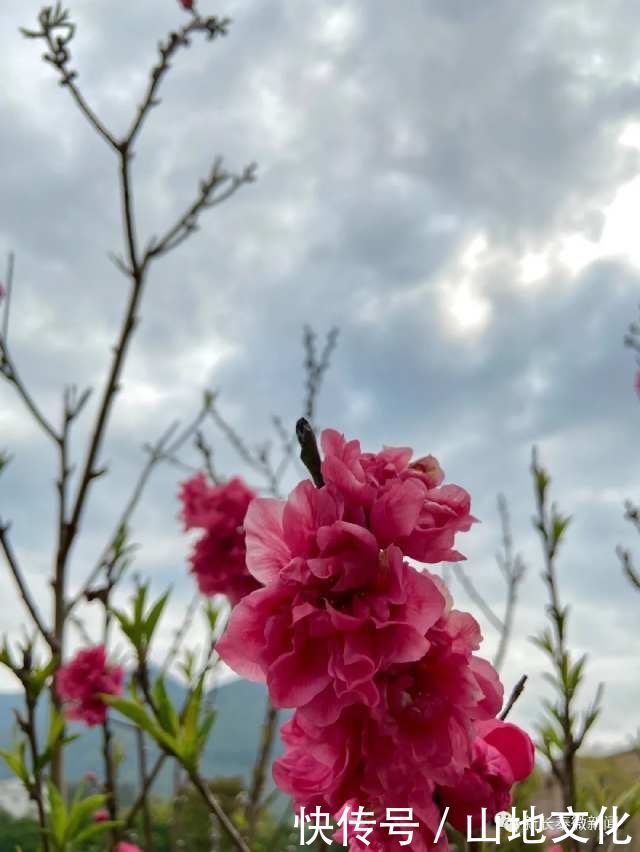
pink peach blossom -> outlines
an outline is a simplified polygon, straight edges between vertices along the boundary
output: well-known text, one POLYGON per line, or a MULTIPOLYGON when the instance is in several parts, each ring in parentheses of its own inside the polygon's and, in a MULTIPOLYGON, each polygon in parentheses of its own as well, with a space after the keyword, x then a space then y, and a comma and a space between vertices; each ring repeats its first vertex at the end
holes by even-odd
POLYGON ((247 594, 259 588, 260 584, 249 573, 246 566, 246 553, 243 522, 249 505, 256 495, 238 476, 221 485, 210 485, 204 474, 200 473, 182 484, 180 491, 182 506, 181 514, 186 530, 199 529, 204 532, 194 545, 189 560, 201 594, 212 596, 218 593, 226 595, 234 605, 247 594))
POLYGON ((473 758, 469 768, 455 786, 440 787, 439 794, 442 805, 450 807, 449 820, 454 827, 461 831, 466 831, 468 816, 473 824, 477 824, 483 807, 487 809, 487 818, 491 819, 498 812, 509 808, 511 804, 511 788, 515 782, 523 780, 534 770, 535 750, 532 742, 525 732, 513 724, 493 719, 476 723, 476 736, 473 746, 473 758))
MULTIPOLYGON (((245 516, 247 567, 253 579, 264 587, 245 596, 235 607, 217 649, 222 659, 241 676, 266 683, 273 705, 296 709, 281 731, 286 753, 273 766, 274 781, 298 806, 339 815, 349 805, 363 806, 380 818, 388 807, 410 807, 418 824, 410 847, 417 850, 448 849, 445 836, 435 842, 444 806, 450 806, 456 822, 485 806, 492 814, 509 804, 511 784, 527 775, 533 767, 533 746, 524 732, 495 718, 502 704, 503 690, 495 669, 477 654, 482 636, 473 616, 453 609, 452 597, 441 578, 408 564, 405 555, 425 564, 465 558, 455 549, 455 538, 473 524, 468 493, 458 486, 444 483, 444 473, 432 455, 412 461, 412 449, 386 447, 378 453, 363 453, 358 441, 348 441, 331 429, 321 435, 323 487, 317 488, 308 480, 297 484, 286 501, 255 498, 245 516)), ((349 849, 400 850, 400 841, 376 829, 363 847, 356 834, 348 836, 349 849)), ((195 515, 204 511, 195 488, 188 512, 195 515)))
POLYGON ((59 697, 65 704, 65 711, 68 719, 82 721, 89 726, 101 724, 105 721, 108 707, 101 698, 101 694, 121 695, 124 677, 124 670, 119 666, 107 663, 105 647, 101 645, 79 651, 73 659, 58 670, 56 677, 56 690, 59 697))

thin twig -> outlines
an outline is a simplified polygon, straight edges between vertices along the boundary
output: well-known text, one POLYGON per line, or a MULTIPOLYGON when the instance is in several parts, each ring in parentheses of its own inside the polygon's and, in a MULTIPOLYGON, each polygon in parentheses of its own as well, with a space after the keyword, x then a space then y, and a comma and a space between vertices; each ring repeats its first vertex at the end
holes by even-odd
POLYGON ((160 58, 157 64, 151 70, 147 89, 126 138, 129 144, 133 143, 146 117, 151 109, 159 104, 158 91, 163 78, 171 66, 170 61, 179 48, 188 46, 190 42, 190 36, 199 31, 205 32, 210 40, 218 36, 226 36, 231 19, 212 16, 204 19, 196 14, 186 25, 176 32, 170 32, 166 42, 160 42, 158 48, 160 58))
POLYGON ((10 525, 0 523, 0 544, 10 571, 13 577, 23 602, 39 632, 46 641, 52 651, 56 652, 56 642, 51 632, 47 629, 25 581, 14 553, 8 535, 10 525))
MULTIPOLYGON (((141 785, 148 792, 148 787, 145 782, 147 778, 146 751, 145 735, 141 728, 136 727, 135 737, 136 736, 138 758, 139 774, 141 785)), ((151 810, 149 804, 148 795, 144 795, 142 802, 143 827, 145 843, 144 846, 145 852, 153 852, 153 836, 151 810)))
POLYGON ((499 718, 502 722, 506 719, 514 705, 519 698, 523 691, 528 678, 528 675, 523 675, 518 681, 513 689, 509 699, 499 718))
POLYGON ((501 521, 502 539, 502 551, 497 554, 497 561, 506 583, 507 593, 504 617, 502 621, 503 628, 500 635, 500 641, 493 661, 495 669, 500 671, 504 662, 512 633, 517 600, 518 590, 526 574, 526 566, 520 554, 514 554, 513 543, 509 513, 506 498, 502 495, 498 495, 498 509, 501 521))
POLYGON ((151 770, 144 780, 141 787, 140 793, 132 806, 124 822, 124 827, 125 831, 131 828, 137 815, 143 806, 150 790, 153 784, 157 778, 168 756, 164 751, 157 758, 151 770))
POLYGON ((221 806, 217 798, 196 770, 192 768, 187 770, 191 782, 197 791, 198 791, 210 810, 217 818, 222 828, 236 848, 242 852, 251 852, 250 847, 246 844, 244 840, 221 806))
POLYGON ((13 289, 15 262, 14 256, 11 252, 8 257, 5 284, 6 291, 2 325, 2 333, 0 337, 0 374, 15 387, 18 394, 34 419, 55 444, 59 445, 61 438, 56 430, 39 408, 20 376, 10 353, 8 344, 10 311, 13 289))
POLYGON ((201 596, 199 592, 196 592, 190 602, 186 609, 184 618, 178 629, 175 632, 173 641, 166 656, 161 668, 161 677, 164 677, 180 651, 183 642, 186 635, 187 631, 192 624, 194 615, 200 602, 201 596))
POLYGON ((8 340, 10 312, 11 303, 15 260, 14 252, 9 252, 7 260, 7 269, 4 284, 5 290, 3 312, 2 331, 1 338, 6 344, 8 340))
POLYGON ((504 624, 500 618, 496 615, 475 586, 464 570, 461 565, 457 565, 453 573, 459 581, 472 601, 475 603, 495 629, 501 633, 504 631, 504 624))
POLYGON ((208 177, 202 180, 200 184, 198 198, 192 203, 171 228, 159 239, 152 240, 144 255, 143 263, 145 267, 149 261, 174 249, 198 229, 198 218, 201 212, 218 205, 230 198, 241 186, 253 182, 256 178, 256 164, 250 164, 238 175, 225 172, 221 167, 221 162, 218 158, 214 164, 208 177), (226 185, 225 189, 216 196, 216 190, 226 185))
POLYGON ((255 833, 256 824, 259 814, 261 799, 265 784, 267 772, 278 722, 278 712, 267 697, 265 717, 262 728, 260 747, 252 775, 252 782, 247 809, 247 835, 250 843, 255 833))

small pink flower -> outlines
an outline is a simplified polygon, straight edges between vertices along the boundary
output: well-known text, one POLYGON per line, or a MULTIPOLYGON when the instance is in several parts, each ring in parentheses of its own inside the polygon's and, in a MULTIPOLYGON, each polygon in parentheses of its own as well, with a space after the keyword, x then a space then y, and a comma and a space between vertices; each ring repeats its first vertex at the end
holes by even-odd
POLYGON ((474 743, 472 764, 455 786, 439 788, 439 794, 442 804, 449 807, 449 822, 460 831, 466 831, 468 816, 474 824, 481 818, 482 808, 487 808, 487 818, 491 819, 496 813, 508 809, 511 804, 511 789, 514 783, 528 777, 534 769, 535 750, 532 742, 526 733, 513 724, 495 719, 476 723, 476 738, 474 743))
POLYGON ((191 10, 193 7, 193 0, 179 0, 181 7, 186 10, 191 10))
POLYGON ((105 721, 108 707, 101 698, 102 694, 121 696, 124 678, 124 671, 120 666, 107 664, 106 648, 102 645, 82 650, 69 662, 60 668, 56 676, 56 688, 58 696, 66 705, 66 714, 69 719, 82 721, 89 726, 101 724, 105 721))
POLYGON ((238 476, 221 485, 210 485, 204 474, 200 473, 182 484, 179 495, 182 505, 181 515, 186 530, 198 529, 203 531, 203 535, 196 541, 190 557, 191 571, 195 576, 200 592, 205 595, 225 594, 234 605, 249 593, 261 587, 260 583, 250 575, 246 565, 246 552, 243 522, 249 506, 256 495, 238 476))
POLYGON ((116 848, 116 852, 143 852, 137 845, 122 841, 117 844, 116 848))
POLYGON ((85 782, 91 784, 95 784, 97 780, 97 776, 95 772, 91 771, 89 771, 85 773, 84 778, 85 782))
POLYGON ((95 812, 93 818, 94 823, 101 823, 105 822, 109 820, 109 812, 105 809, 100 809, 95 812))

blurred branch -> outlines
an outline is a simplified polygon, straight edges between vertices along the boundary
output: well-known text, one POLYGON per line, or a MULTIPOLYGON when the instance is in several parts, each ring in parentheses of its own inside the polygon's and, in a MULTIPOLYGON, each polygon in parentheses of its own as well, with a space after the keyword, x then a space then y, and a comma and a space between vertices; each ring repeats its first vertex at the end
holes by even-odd
MULTIPOLYGON (((621 563, 624 572, 630 582, 636 589, 640 590, 640 576, 635 568, 631 551, 618 545, 616 552, 621 563)), ((635 527, 636 531, 640 532, 640 509, 630 501, 626 501, 625 506, 625 519, 635 527)))
POLYGON ((504 632, 505 626, 503 622, 494 612, 468 576, 461 565, 457 565, 453 572, 461 584, 471 600, 475 603, 495 629, 502 634, 504 632))
POLYGON ((502 495, 498 495, 498 509, 501 521, 502 539, 502 550, 495 556, 506 583, 507 589, 507 596, 500 640, 498 648, 494 658, 494 666, 499 672, 504 662, 512 633, 518 590, 526 573, 526 566, 520 554, 514 554, 510 518, 506 498, 502 495))
POLYGON ((619 546, 616 551, 622 564, 623 570, 625 574, 631 583, 636 589, 640 590, 640 575, 638 575, 634 566, 632 556, 630 551, 619 546))
POLYGON ((200 182, 198 197, 180 217, 176 223, 159 239, 152 238, 143 258, 143 266, 147 265, 150 260, 169 252, 185 241, 188 237, 198 229, 198 218, 203 211, 218 205, 228 199, 242 186, 255 181, 256 165, 251 163, 238 175, 230 173, 222 169, 219 158, 214 163, 209 176, 200 182), (222 188, 218 195, 215 193, 222 188))
POLYGON ((8 342, 9 328, 9 319, 13 286, 15 262, 13 252, 8 257, 5 284, 6 291, 2 325, 2 334, 0 338, 0 373, 10 383, 14 386, 18 394, 34 419, 49 437, 59 446, 61 437, 49 421, 42 413, 20 377, 16 366, 10 354, 8 342))
POLYGON ((461 565, 457 564, 453 572, 469 597, 484 615, 489 623, 498 631, 500 638, 493 662, 494 667, 499 671, 504 663, 512 633, 518 589, 526 573, 526 567, 520 554, 514 554, 510 520, 506 498, 502 495, 498 495, 497 502, 501 526, 501 549, 496 555, 496 561, 505 581, 507 590, 504 615, 502 619, 498 617, 461 565))
POLYGON ((71 58, 70 45, 75 33, 75 26, 70 20, 68 11, 63 9, 62 4, 58 1, 54 7, 44 7, 40 12, 38 18, 40 29, 36 30, 21 29, 22 35, 34 39, 43 39, 48 47, 42 58, 56 69, 60 77, 60 85, 68 89, 80 110, 88 121, 104 140, 113 148, 117 150, 118 144, 115 138, 106 128, 84 98, 76 84, 77 72, 68 68, 71 58))
POLYGON ((13 284, 15 257, 13 252, 9 252, 7 260, 7 266, 4 284, 4 299, 2 325, 2 331, 0 335, 0 339, 6 344, 8 339, 10 312, 13 284))
POLYGON ((247 835, 250 842, 254 836, 256 825, 260 810, 262 793, 264 789, 267 771, 269 764, 278 723, 278 711, 267 697, 265 715, 261 735, 260 745, 256 762, 253 769, 251 786, 247 808, 247 835))
MULTIPOLYGON (((295 433, 291 433, 284 425, 281 418, 277 416, 272 416, 272 422, 280 442, 280 461, 275 465, 272 460, 271 446, 268 442, 254 449, 250 447, 228 421, 222 415, 217 405, 212 405, 211 416, 215 424, 225 436, 242 461, 264 478, 266 490, 275 497, 279 497, 282 480, 289 464, 295 456, 295 450, 298 443, 295 433)), ((316 334, 309 326, 305 326, 303 332, 305 383, 305 394, 303 402, 303 411, 314 414, 323 380, 330 366, 330 360, 337 344, 338 329, 333 328, 328 332, 322 352, 318 359, 316 348, 316 334)))
POLYGON ((55 638, 46 627, 27 585, 10 542, 8 533, 10 528, 10 524, 3 524, 0 520, 0 546, 4 554, 6 562, 13 577, 24 604, 32 619, 34 624, 53 652, 57 650, 55 638))
POLYGON ((177 421, 171 424, 154 445, 146 444, 143 448, 148 455, 147 460, 141 471, 130 496, 106 545, 94 568, 88 576, 80 590, 68 603, 67 612, 71 612, 90 590, 109 561, 117 541, 123 530, 128 529, 133 515, 144 493, 147 484, 154 470, 159 463, 172 458, 189 440, 198 430, 209 410, 208 398, 206 394, 202 407, 191 423, 174 438, 180 426, 177 421))
POLYGON ((133 826, 135 819, 140 811, 144 806, 152 786, 169 756, 163 751, 156 759, 151 770, 145 777, 141 784, 141 788, 138 796, 128 813, 123 826, 125 831, 129 829, 133 826))
POLYGON ((160 42, 158 46, 160 57, 159 61, 151 70, 147 89, 126 138, 127 143, 131 144, 135 139, 149 111, 160 104, 158 96, 158 90, 163 79, 171 66, 170 62, 173 57, 180 47, 188 47, 190 43, 190 37, 195 33, 204 32, 211 41, 217 36, 226 36, 231 19, 214 16, 203 18, 195 13, 191 20, 184 26, 176 32, 171 32, 164 43, 160 42))
POLYGON ((218 485, 221 481, 216 472, 213 460, 213 451, 211 446, 207 441, 202 431, 197 431, 195 441, 195 446, 201 455, 206 473, 212 483, 218 485))
POLYGON ((174 634, 174 639, 165 658, 161 668, 161 676, 164 677, 180 651, 184 639, 188 630, 192 625, 194 616, 200 602, 201 596, 199 591, 195 593, 185 611, 185 614, 182 622, 174 634))
POLYGON ((305 351, 306 393, 303 411, 303 416, 314 426, 315 406, 323 379, 330 365, 330 361, 336 346, 339 330, 334 326, 327 335, 323 349, 319 358, 317 354, 316 334, 312 328, 306 325, 303 332, 303 340, 305 351))

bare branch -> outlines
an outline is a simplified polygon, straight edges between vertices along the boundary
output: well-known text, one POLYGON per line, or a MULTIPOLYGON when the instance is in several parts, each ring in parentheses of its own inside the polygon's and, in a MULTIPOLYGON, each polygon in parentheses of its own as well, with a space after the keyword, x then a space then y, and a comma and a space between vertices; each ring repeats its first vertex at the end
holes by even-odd
POLYGON ((60 436, 50 422, 42 413, 20 377, 14 362, 10 354, 8 344, 10 305, 13 289, 14 271, 15 265, 13 252, 8 257, 5 284, 6 291, 2 327, 2 334, 0 338, 0 375, 4 376, 7 381, 13 385, 30 413, 34 419, 44 431, 56 444, 60 444, 60 436))
POLYGON ((85 117, 102 138, 113 148, 117 150, 118 142, 102 123, 86 101, 75 83, 78 73, 68 68, 71 59, 70 44, 75 34, 75 25, 70 21, 68 12, 58 4, 55 8, 49 7, 43 7, 38 17, 40 29, 35 31, 22 29, 22 34, 29 38, 42 39, 46 42, 47 48, 43 58, 56 69, 60 77, 60 85, 68 88, 77 105, 85 117))
POLYGON ((15 257, 13 252, 9 252, 7 260, 7 269, 4 284, 5 288, 2 327, 2 332, 0 338, 6 343, 8 339, 9 323, 13 282, 15 257))
POLYGON ((121 513, 110 537, 95 566, 88 576, 79 592, 72 598, 67 607, 67 613, 71 612, 90 590, 107 564, 115 544, 122 530, 128 528, 132 517, 142 497, 148 482, 156 466, 160 463, 174 456, 198 429, 209 409, 207 399, 191 423, 177 437, 173 438, 180 425, 177 421, 171 424, 165 432, 154 445, 146 445, 144 448, 148 455, 147 460, 141 471, 126 505, 121 513))
POLYGON ((168 253, 179 245, 198 229, 198 217, 205 209, 209 209, 227 200, 243 185, 255 181, 256 164, 249 164, 239 176, 222 170, 220 159, 216 160, 208 177, 202 180, 200 184, 198 197, 180 217, 176 223, 168 230, 162 238, 152 240, 145 253, 143 262, 144 266, 154 258, 168 253))
POLYGON ((171 66, 170 62, 173 57, 180 47, 187 47, 190 43, 190 37, 196 32, 204 32, 210 41, 219 36, 227 35, 230 19, 213 16, 204 18, 195 14, 189 23, 176 32, 171 32, 168 36, 166 42, 160 42, 158 48, 160 56, 159 62, 152 68, 146 92, 137 112, 126 138, 127 144, 131 144, 135 139, 149 111, 160 103, 158 96, 158 90, 163 79, 171 66))
POLYGON ((45 627, 44 622, 34 601, 22 573, 10 542, 8 534, 10 528, 8 524, 3 524, 0 520, 0 546, 4 554, 7 564, 12 575, 24 604, 30 615, 36 627, 54 653, 57 649, 57 643, 49 630, 45 627))
POLYGON ((507 594, 504 617, 502 622, 503 626, 498 647, 494 659, 494 666, 499 672, 504 662, 511 637, 517 600, 517 593, 526 573, 526 566, 519 554, 514 554, 510 520, 506 498, 502 495, 498 495, 498 509, 501 521, 502 539, 502 551, 497 554, 497 561, 507 586, 507 594))
POLYGON ((200 453, 202 457, 205 470, 209 478, 212 483, 218 485, 221 481, 216 472, 213 460, 213 451, 210 445, 206 440, 202 432, 198 431, 196 435, 195 444, 196 448, 200 453))
POLYGON ((314 422, 315 405, 323 378, 330 365, 330 360, 336 345, 339 331, 335 326, 328 333, 320 358, 318 358, 316 348, 316 335, 312 328, 308 325, 304 327, 303 341, 306 355, 305 359, 306 381, 306 394, 304 406, 304 416, 313 426, 314 422))
POLYGON ((255 831, 256 823, 259 814, 261 799, 265 784, 266 776, 278 723, 278 711, 267 698, 265 716, 263 724, 260 745, 257 759, 253 769, 252 782, 247 809, 248 840, 252 839, 255 831))
POLYGON ((471 600, 475 603, 495 629, 502 634, 504 630, 504 624, 501 619, 497 616, 475 586, 462 567, 459 563, 453 572, 465 590, 471 600))
POLYGON ((640 576, 637 572, 634 566, 632 556, 630 551, 619 546, 616 551, 619 558, 622 564, 623 570, 629 580, 636 589, 640 590, 640 576))
POLYGON ((186 609, 183 621, 175 632, 173 641, 166 656, 161 668, 161 677, 164 677, 176 658, 180 650, 188 629, 192 625, 194 616, 200 602, 201 596, 199 592, 196 592, 190 602, 186 609))

